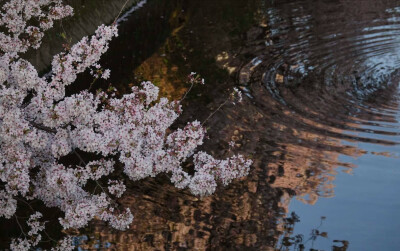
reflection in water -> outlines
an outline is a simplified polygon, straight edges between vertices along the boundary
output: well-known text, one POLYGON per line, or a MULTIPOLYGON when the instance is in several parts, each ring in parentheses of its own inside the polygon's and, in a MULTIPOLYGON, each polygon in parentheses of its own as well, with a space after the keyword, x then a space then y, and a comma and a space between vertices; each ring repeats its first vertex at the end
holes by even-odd
MULTIPOLYGON (((399 113, 398 73, 400 53, 398 49, 399 17, 395 1, 277 1, 264 9, 266 17, 262 25, 251 30, 247 45, 260 45, 249 51, 252 59, 240 71, 239 83, 251 91, 257 106, 264 105, 265 113, 275 112, 274 105, 278 108, 274 120, 276 132, 285 134, 274 139, 284 150, 277 154, 283 160, 277 163, 270 163, 274 168, 268 170, 277 178, 272 186, 278 188, 286 187, 293 189, 298 199, 316 206, 312 207, 302 207, 295 203, 290 204, 291 210, 298 210, 310 220, 315 213, 332 213, 341 225, 330 227, 351 242, 355 250, 391 250, 400 248, 399 240, 391 236, 385 236, 371 226, 377 224, 385 231, 399 231, 400 225, 393 212, 399 203, 389 206, 386 200, 397 197, 400 188, 398 184, 389 181, 399 179, 399 113), (348 173, 363 174, 368 170, 362 180, 354 179, 345 185, 336 180, 338 166, 348 173), (337 189, 340 193, 333 199, 316 203, 317 198, 333 197, 333 184, 341 184, 351 190, 337 189), (266 99, 257 97, 263 93, 261 88, 256 87, 261 83, 270 92, 266 99), (397 159, 383 159, 377 156, 389 156, 397 159), (353 160, 341 156, 350 156, 359 158, 353 160), (269 101, 271 96, 278 104, 269 101), (377 193, 377 186, 384 194, 377 193), (362 170, 353 170, 356 165, 362 170), (343 164, 343 159, 351 161, 343 164), (353 5, 359 2, 359 8, 353 5)), ((290 200, 285 200, 283 208, 289 209, 290 200)), ((301 228, 309 230, 311 222, 301 228)), ((326 244, 323 248, 328 249, 330 245, 326 244)))
MULTIPOLYGON (((319 225, 311 230, 309 236, 301 234, 294 235, 293 231, 295 227, 296 223, 300 222, 299 216, 294 212, 292 212, 289 217, 284 218, 283 221, 284 230, 278 245, 276 249, 280 251, 287 251, 291 250, 298 251, 303 251, 307 250, 312 251, 316 251, 318 246, 318 240, 322 238, 328 239, 328 232, 321 230, 324 220, 327 218, 322 215, 321 220, 319 225)), ((346 251, 349 246, 349 242, 346 240, 332 240, 332 251, 346 251)))
MULTIPOLYGON (((119 63, 111 67, 114 74, 110 81, 126 85, 148 78, 161 86, 163 94, 178 98, 184 91, 184 79, 188 72, 196 71, 206 78, 208 86, 194 88, 187 102, 181 123, 190 119, 204 120, 220 103, 233 85, 239 86, 250 97, 240 106, 226 106, 208 122, 210 139, 203 148, 221 156, 227 153, 228 141, 235 140, 238 150, 254 157, 254 166, 250 176, 217 191, 215 195, 200 199, 174 188, 162 176, 129 184, 127 196, 119 202, 135 213, 135 219, 129 231, 117 232, 100 223, 84 231, 90 239, 81 247, 94 249, 96 244, 112 250, 277 250, 282 242, 298 242, 296 248, 300 248, 300 239, 288 231, 288 223, 294 224, 287 215, 293 196, 315 208, 327 198, 333 197, 339 188, 335 186, 339 168, 348 174, 357 173, 365 167, 356 161, 366 156, 378 167, 381 161, 398 165, 400 116, 398 86, 400 13, 397 1, 360 0, 356 1, 320 1, 304 0, 290 1, 234 0, 206 1, 152 1, 122 25, 120 38, 113 43, 105 61, 119 63)), ((359 229, 351 230, 350 238, 334 235, 332 237, 349 241, 330 242, 328 247, 337 246, 335 250, 345 250, 353 244, 356 248, 359 229)), ((370 177, 382 177, 373 181, 383 186, 388 176, 400 177, 399 171, 389 166, 382 170, 371 170, 370 177)), ((400 248, 400 242, 391 239, 386 241, 387 248, 400 248)), ((308 229, 315 228, 314 238, 324 237, 325 233, 311 225, 308 229)), ((348 229, 347 218, 343 218, 339 227, 348 229)), ((391 188, 395 194, 400 192, 399 185, 393 183, 391 188)), ((368 197, 367 201, 383 203, 378 197, 368 197)), ((400 230, 398 223, 384 227, 400 230)), ((361 190, 367 190, 366 186, 354 183, 361 190)), ((360 210, 359 204, 348 210, 360 210)), ((339 212, 339 205, 330 205, 339 212)), ((369 246, 368 240, 362 244, 369 246)), ((382 233, 376 237, 382 239, 382 233)))

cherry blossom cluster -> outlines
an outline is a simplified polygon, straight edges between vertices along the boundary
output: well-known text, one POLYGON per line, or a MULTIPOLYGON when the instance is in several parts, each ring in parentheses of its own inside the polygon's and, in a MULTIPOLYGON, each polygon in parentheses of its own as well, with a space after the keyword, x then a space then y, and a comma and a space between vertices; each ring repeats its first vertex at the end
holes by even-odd
POLYGON ((205 82, 204 78, 201 78, 200 75, 195 72, 191 72, 188 76, 188 82, 191 83, 196 84, 200 84, 204 85, 205 83, 205 82))
POLYGON ((5 3, 2 7, 3 11, 0 18, 0 25, 4 28, 4 32, 0 32, 0 48, 3 52, 14 53, 26 52, 31 47, 36 49, 39 48, 45 31, 53 27, 54 21, 73 15, 73 10, 70 6, 62 4, 62 0, 12 0, 5 3))
MULTIPOLYGON (((233 179, 246 176, 252 162, 237 154, 224 160, 218 160, 204 152, 196 152, 196 148, 203 144, 206 131, 198 121, 190 122, 183 128, 171 132, 170 128, 182 111, 180 102, 159 98, 159 88, 149 82, 144 82, 139 86, 132 87, 131 92, 123 95, 117 95, 115 89, 93 92, 86 90, 67 96, 65 88, 75 82, 78 74, 88 70, 96 78, 109 79, 110 70, 103 70, 99 64, 100 57, 107 51, 111 39, 117 35, 117 26, 100 26, 92 37, 84 37, 81 41, 54 57, 50 78, 40 77, 33 65, 19 56, 29 48, 39 48, 44 31, 50 28, 55 20, 63 18, 72 14, 72 8, 62 4, 61 0, 11 0, 4 4, 0 24, 8 32, 0 34, 0 217, 10 218, 16 215, 20 199, 28 204, 32 200, 40 200, 48 207, 56 207, 64 213, 59 221, 64 229, 85 227, 93 218, 108 222, 115 229, 126 230, 134 218, 130 209, 123 209, 114 201, 126 192, 125 180, 137 180, 163 173, 170 175, 172 183, 179 188, 188 188, 194 195, 205 196, 214 192, 218 183, 228 185, 233 179), (181 165, 190 160, 193 156, 194 174, 190 175, 181 165), (126 175, 115 177, 119 168, 126 175)), ((24 239, 14 239, 10 247, 13 250, 30 250, 40 242, 44 224, 38 221, 43 215, 36 211, 26 223, 30 228, 24 239)), ((70 238, 66 238, 53 250, 72 250, 70 238)), ((204 80, 194 73, 190 75, 190 83, 204 84, 204 80)))
POLYGON ((120 198, 123 194, 125 192, 126 188, 125 184, 120 180, 109 180, 108 185, 109 183, 108 189, 110 194, 111 194, 117 197, 118 198, 120 198))
MULTIPOLYGON (((43 215, 39 212, 36 212, 30 216, 26 223, 30 229, 29 232, 26 233, 21 229, 21 231, 25 238, 21 238, 13 239, 9 249, 13 250, 30 250, 39 244, 42 239, 42 236, 40 232, 44 231, 45 227, 45 223, 40 221, 43 215)), ((74 248, 71 237, 66 237, 59 241, 57 246, 51 249, 51 251, 72 251, 74 248)), ((18 223, 20 227, 21 227, 17 217, 16 218, 18 223)))

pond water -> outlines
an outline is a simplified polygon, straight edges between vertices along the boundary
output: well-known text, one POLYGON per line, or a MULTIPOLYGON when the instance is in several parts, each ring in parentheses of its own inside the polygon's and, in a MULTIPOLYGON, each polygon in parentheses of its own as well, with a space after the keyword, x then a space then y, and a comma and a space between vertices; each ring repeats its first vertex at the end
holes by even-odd
POLYGON ((227 156, 228 142, 233 139, 237 144, 236 151, 252 156, 254 163, 250 175, 226 187, 220 187, 215 195, 200 199, 173 188, 163 176, 130 184, 127 197, 120 202, 131 209, 136 216, 130 231, 122 232, 113 231, 100 222, 85 232, 93 241, 82 244, 82 248, 93 248, 94 244, 117 250, 383 250, 400 250, 400 220, 397 215, 400 204, 400 94, 398 89, 400 77, 400 1, 347 0, 271 0, 167 1, 149 0, 147 4, 121 24, 120 36, 112 45, 104 60, 112 69, 113 75, 111 82, 119 84, 121 90, 126 90, 129 83, 137 83, 143 79, 150 80, 160 86, 163 95, 173 98, 179 97, 186 91, 185 78, 189 72, 196 71, 206 79, 207 86, 194 88, 185 104, 185 112, 177 125, 191 119, 203 120, 225 100, 234 85, 240 88, 247 94, 244 103, 236 106, 227 105, 207 122, 210 138, 203 148, 219 156, 227 156))

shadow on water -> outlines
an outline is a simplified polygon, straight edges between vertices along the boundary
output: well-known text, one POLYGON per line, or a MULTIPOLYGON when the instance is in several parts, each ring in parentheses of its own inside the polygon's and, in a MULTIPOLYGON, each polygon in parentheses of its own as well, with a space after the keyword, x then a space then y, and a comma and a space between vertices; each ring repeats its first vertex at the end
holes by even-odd
MULTIPOLYGON (((194 88, 184 104, 184 112, 176 127, 194 118, 202 121, 224 101, 234 86, 240 87, 247 97, 242 105, 227 105, 207 122, 209 138, 202 148, 219 157, 229 155, 228 142, 235 141, 237 151, 253 157, 254 165, 249 176, 217 190, 215 195, 200 199, 175 188, 162 176, 128 184, 126 196, 119 202, 133 211, 135 218, 129 230, 124 232, 115 231, 99 221, 82 231, 81 249, 136 250, 305 250, 318 247, 327 250, 377 250, 371 242, 377 242, 383 250, 397 250, 400 244, 395 236, 384 235, 382 228, 395 232, 400 230, 400 224, 394 212, 400 203, 393 200, 400 191, 398 183, 399 149, 399 61, 400 6, 397 1, 341 1, 310 1, 224 0, 214 1, 152 0, 120 26, 120 37, 113 42, 103 61, 112 71, 110 82, 115 83, 122 92, 128 91, 129 84, 149 80, 160 86, 162 95, 177 99, 186 91, 185 79, 189 72, 196 71, 206 79, 207 85, 194 88), (312 216, 302 217, 312 212, 315 217, 329 212, 333 212, 320 228, 308 219, 312 216), (294 198, 310 206, 305 209, 293 203, 294 198), (353 211, 352 217, 342 215, 342 210, 353 211), (293 230, 305 222, 299 233, 293 230), (295 210, 299 215, 286 215, 295 210), (371 226, 382 224, 375 231, 371 226), (334 224, 328 220, 337 216, 334 224), (368 229, 373 238, 363 232, 368 229), (327 233, 337 240, 326 238, 327 233), (369 218, 357 217, 358 213, 369 218), (305 233, 312 230, 310 237, 305 233)), ((98 82, 96 88, 107 86, 109 82, 98 82)))

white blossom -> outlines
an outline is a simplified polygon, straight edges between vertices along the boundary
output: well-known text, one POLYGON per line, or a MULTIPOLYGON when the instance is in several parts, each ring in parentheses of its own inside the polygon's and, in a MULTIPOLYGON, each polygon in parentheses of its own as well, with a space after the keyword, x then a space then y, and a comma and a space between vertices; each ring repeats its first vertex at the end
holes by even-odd
MULTIPOLYGON (((57 207, 64 215, 58 220, 64 229, 85 227, 92 219, 97 218, 107 222, 115 229, 126 230, 134 219, 129 207, 121 214, 115 207, 114 199, 121 197, 126 190, 123 178, 116 180, 109 179, 118 166, 130 180, 137 180, 163 173, 171 173, 171 181, 180 189, 188 188, 193 194, 203 196, 211 194, 215 191, 218 183, 226 185, 234 179, 246 176, 252 162, 239 154, 221 161, 204 152, 196 152, 196 148, 203 144, 206 131, 198 121, 190 122, 182 129, 170 130, 171 126, 182 112, 180 102, 172 101, 159 97, 159 89, 150 82, 144 82, 139 86, 132 87, 131 92, 120 96, 115 95, 115 89, 95 94, 87 90, 67 96, 65 88, 75 82, 77 75, 89 69, 96 78, 109 79, 111 70, 104 70, 98 62, 107 49, 112 38, 118 36, 116 25, 100 26, 92 37, 85 37, 66 51, 53 57, 51 79, 41 78, 35 68, 19 56, 30 48, 39 48, 45 31, 52 27, 55 21, 73 14, 72 8, 62 4, 62 0, 11 0, 4 4, 0 16, 0 95, 0 180, 4 187, 0 192, 0 217, 12 218, 18 209, 17 196, 25 200, 40 200, 48 207, 57 207), (182 169, 182 164, 193 156, 194 174, 190 175, 182 169), (78 158, 78 162, 67 166, 63 163, 62 158, 78 158), (94 184, 94 189, 87 189, 87 184, 94 184)), ((33 250, 42 238, 40 233, 46 227, 39 220, 43 215, 36 211, 26 222, 30 229, 27 233, 28 239, 12 239, 10 250, 33 250)), ((73 250, 71 238, 67 237, 51 250, 73 250)), ((190 73, 189 82, 204 84, 204 80, 195 73, 190 73)), ((240 99, 242 95, 236 90, 240 99)))
POLYGON ((109 193, 117 197, 117 198, 121 197, 124 192, 125 192, 126 188, 126 187, 122 181, 120 180, 111 180, 108 182, 109 186, 108 187, 109 193))

